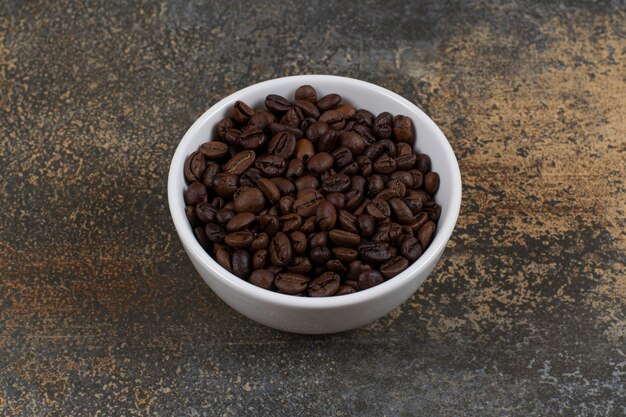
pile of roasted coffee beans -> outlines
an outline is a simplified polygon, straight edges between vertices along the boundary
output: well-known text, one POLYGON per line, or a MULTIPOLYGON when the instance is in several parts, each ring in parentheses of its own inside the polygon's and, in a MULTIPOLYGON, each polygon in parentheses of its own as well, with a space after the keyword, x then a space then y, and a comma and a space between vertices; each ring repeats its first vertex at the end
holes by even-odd
POLYGON ((184 194, 187 216, 201 245, 225 269, 259 287, 287 294, 316 297, 349 294, 375 286, 403 271, 422 254, 433 238, 441 209, 433 197, 439 186, 439 175, 431 170, 429 156, 414 151, 415 131, 410 117, 385 112, 376 116, 365 109, 357 109, 336 94, 329 94, 319 98, 313 86, 305 85, 296 89, 294 101, 273 94, 266 97, 265 108, 254 109, 239 100, 216 128, 216 138, 204 144, 186 159, 184 173, 189 185, 184 194))

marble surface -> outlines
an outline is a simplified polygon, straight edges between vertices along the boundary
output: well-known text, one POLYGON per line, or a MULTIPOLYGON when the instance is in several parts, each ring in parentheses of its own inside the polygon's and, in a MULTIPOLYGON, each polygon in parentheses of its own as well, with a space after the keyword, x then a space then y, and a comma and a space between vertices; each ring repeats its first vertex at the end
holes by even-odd
POLYGON ((273 1, 155 2, 26 2, 9 0, 0 5, 0 416, 143 415, 292 416, 296 415, 431 416, 623 416, 626 412, 626 212, 626 117, 626 28, 623 2, 417 2, 273 1), (458 156, 464 182, 464 200, 458 226, 439 265, 417 294, 390 315, 361 329, 332 336, 312 337, 281 333, 251 322, 224 305, 195 273, 176 236, 166 205, 166 178, 169 161, 180 138, 196 118, 219 99, 247 85, 274 77, 308 73, 325 73, 350 76, 380 84, 419 104, 443 129, 458 156))

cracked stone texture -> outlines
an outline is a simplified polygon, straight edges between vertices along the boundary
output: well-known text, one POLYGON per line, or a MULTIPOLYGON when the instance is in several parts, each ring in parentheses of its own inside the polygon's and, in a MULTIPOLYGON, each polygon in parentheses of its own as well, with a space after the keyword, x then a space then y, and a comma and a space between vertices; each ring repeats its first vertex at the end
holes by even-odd
POLYGON ((626 15, 623 2, 538 2, 390 1, 233 2, 61 2, 5 1, 0 4, 0 345, 0 416, 145 415, 291 416, 295 415, 372 416, 456 415, 471 416, 621 416, 625 415, 626 343, 626 117, 626 15), (433 274, 409 301, 386 317, 359 330, 331 336, 313 337, 280 333, 243 318, 220 301, 196 274, 177 239, 166 205, 166 182, 169 160, 186 129, 215 101, 245 86, 276 76, 329 72, 381 84, 420 105, 441 127, 457 153, 464 181, 464 201, 455 234, 433 274))

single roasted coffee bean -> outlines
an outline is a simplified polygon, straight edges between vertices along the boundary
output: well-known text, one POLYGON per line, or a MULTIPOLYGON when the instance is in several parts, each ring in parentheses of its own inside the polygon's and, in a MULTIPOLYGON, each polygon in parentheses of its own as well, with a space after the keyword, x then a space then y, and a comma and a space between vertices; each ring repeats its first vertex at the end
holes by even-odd
POLYGON ((229 246, 239 249, 245 249, 249 248, 254 239, 254 234, 250 232, 246 231, 238 231, 236 232, 228 233, 224 238, 225 243, 229 246))
POLYGON ((198 182, 194 182, 185 190, 184 195, 185 204, 190 205, 195 205, 204 202, 208 201, 207 192, 206 187, 202 183, 198 182))
POLYGON ((347 270, 340 260, 336 259, 330 259, 330 260, 326 262, 325 266, 328 271, 331 271, 336 273, 342 276, 346 274, 347 270))
POLYGON ((256 185, 263 194, 268 201, 272 203, 275 203, 280 200, 281 196, 280 190, 278 188, 272 181, 266 178, 260 178, 256 183, 256 185))
POLYGON ((253 255, 252 259, 252 263, 254 270, 266 268, 265 267, 267 263, 268 253, 266 249, 261 249, 257 251, 253 255))
POLYGON ((274 287, 274 274, 269 271, 265 269, 257 269, 251 273, 250 278, 250 283, 259 287, 263 288, 267 290, 271 290, 276 287, 274 287))
POLYGON ((358 246, 361 242, 361 238, 358 234, 345 231, 345 230, 334 229, 329 232, 329 237, 332 242, 337 245, 342 246, 351 247, 358 246))
POLYGON ((226 198, 231 198, 237 189, 239 185, 238 183, 239 179, 237 175, 232 174, 228 173, 219 173, 214 177, 213 181, 213 185, 212 189, 220 196, 226 198))
POLYGON ((391 179, 386 183, 386 188, 395 191, 399 199, 404 198, 404 197, 406 193, 406 185, 401 181, 397 179, 391 179))
POLYGON ((309 102, 315 104, 317 101, 317 97, 316 90, 312 86, 308 85, 302 85, 296 90, 295 95, 295 100, 300 100, 309 102))
POLYGON ((354 119, 358 124, 367 126, 371 126, 374 120, 375 116, 369 111, 365 109, 358 109, 354 115, 354 119))
POLYGON ((283 214, 287 214, 293 212, 293 209, 295 200, 293 197, 289 196, 285 196, 281 198, 280 199, 278 203, 278 207, 282 215, 283 214))
POLYGON ((356 292, 356 290, 354 287, 347 285, 340 285, 338 291, 334 294, 335 296, 346 295, 351 294, 356 292))
POLYGON ((208 251, 211 245, 210 241, 206 235, 205 230, 203 227, 198 227, 194 228, 194 234, 196 238, 200 244, 204 249, 208 251))
POLYGON ((386 188, 377 194, 375 198, 376 200, 387 201, 387 202, 392 199, 395 198, 400 198, 400 196, 397 191, 392 189, 386 188))
POLYGON ((356 189, 352 189, 345 193, 346 199, 346 203, 344 208, 347 210, 353 210, 357 208, 362 202, 364 198, 364 193, 360 190, 356 189))
POLYGON ((270 240, 268 234, 263 232, 263 233, 257 233, 249 248, 250 252, 256 252, 262 249, 266 249, 269 245, 270 240))
POLYGON ((304 172, 304 164, 302 160, 298 159, 291 159, 288 164, 286 169, 285 176, 290 179, 295 180, 302 176, 304 172))
POLYGON ((358 277, 358 286, 360 290, 364 290, 375 286, 380 284, 384 281, 382 273, 377 270, 369 269, 371 270, 366 270, 360 273, 358 277))
POLYGON ((373 168, 375 172, 382 174, 390 174, 396 170, 396 163, 394 159, 389 156, 384 154, 375 160, 373 164, 373 168))
POLYGON ((265 105, 268 110, 275 114, 281 114, 287 112, 291 107, 291 103, 285 98, 281 96, 275 94, 271 94, 266 97, 265 101, 265 105))
POLYGON ((345 196, 343 193, 339 192, 331 192, 326 195, 326 200, 333 204, 337 210, 341 210, 345 205, 345 196))
POLYGON ((308 285, 308 292, 309 296, 314 297, 320 297, 331 296, 335 294, 338 290, 340 285, 340 276, 333 272, 326 272, 317 278, 311 281, 308 285))
POLYGON ((304 254, 307 248, 307 240, 306 236, 303 232, 299 231, 292 231, 289 236, 292 244, 294 254, 300 255, 304 254))
POLYGON ((255 165, 262 173, 268 176, 277 176, 282 175, 286 168, 286 163, 284 159, 276 155, 271 155, 263 155, 256 158, 255 165))
POLYGON ((328 94, 321 98, 316 102, 316 106, 323 112, 327 111, 336 107, 340 103, 342 99, 340 95, 336 94, 328 94))
POLYGON ((293 257, 287 266, 287 270, 294 273, 301 274, 306 276, 312 270, 313 266, 309 258, 302 256, 297 257, 293 257))
POLYGON ((280 120, 280 123, 284 124, 293 128, 299 128, 304 117, 301 109, 296 107, 292 107, 284 114, 280 120))
POLYGON ((281 231, 285 233, 289 233, 298 230, 302 224, 302 220, 301 216, 296 213, 291 213, 283 215, 279 219, 281 227, 281 231))
POLYGON ((327 231, 333 229, 337 220, 337 213, 336 209, 333 204, 323 199, 319 204, 316 210, 316 220, 318 224, 320 229, 327 231))
POLYGON ((413 188, 414 186, 414 179, 410 172, 406 171, 396 171, 389 176, 390 180, 397 180, 403 183, 405 187, 405 191, 407 191, 413 188))
POLYGON ((373 123, 373 128, 376 135, 382 139, 386 139, 391 137, 393 132, 392 133, 392 128, 393 116, 387 112, 383 112, 376 117, 373 123))
POLYGON ((267 214, 265 215, 260 215, 258 219, 259 224, 264 231, 270 236, 274 236, 278 231, 280 227, 280 224, 278 220, 278 216, 267 214))
POLYGON ((239 184, 242 186, 255 187, 259 179, 263 178, 262 177, 260 170, 254 167, 251 167, 239 177, 239 184))
POLYGON ((201 202, 195 206, 195 212, 197 219, 206 224, 207 223, 216 221, 217 211, 210 203, 206 202, 201 202))
POLYGON ((219 224, 226 224, 232 217, 236 215, 235 211, 231 209, 225 208, 221 208, 223 209, 218 210, 216 215, 216 219, 219 224))
POLYGON ((218 159, 222 158, 227 155, 228 150, 228 146, 225 142, 211 141, 201 145, 200 151, 203 155, 209 159, 218 159))
POLYGON ((270 259, 273 265, 282 267, 286 265, 292 257, 293 252, 290 240, 286 234, 282 232, 278 232, 274 237, 271 242, 269 247, 269 251, 270 259))
POLYGON ((309 193, 297 199, 294 204, 294 208, 299 215, 303 217, 307 217, 315 215, 319 204, 323 200, 323 196, 319 192, 315 191, 316 192, 309 193))
POLYGON ((356 162, 358 166, 359 170, 360 173, 365 177, 369 177, 372 175, 373 171, 373 165, 371 160, 367 157, 363 155, 361 155, 356 158, 356 162))
POLYGON ((202 153, 196 151, 189 156, 186 160, 184 166, 184 174, 187 181, 191 183, 202 180, 203 174, 206 167, 206 162, 205 158, 202 153))
POLYGON ((376 198, 378 199, 371 200, 368 204, 366 208, 367 213, 371 215, 374 219, 378 221, 380 220, 384 220, 389 218, 391 214, 390 208, 386 201, 376 198))
POLYGON ((366 143, 362 137, 353 131, 344 130, 337 133, 340 139, 341 146, 348 148, 353 155, 360 155, 364 152, 366 147, 366 143))
POLYGON ((264 146, 267 141, 267 137, 264 132, 260 129, 254 128, 247 128, 241 132, 238 144, 243 148, 249 150, 256 149, 264 146))
POLYGON ((373 161, 379 158, 385 151, 383 146, 381 143, 377 142, 378 143, 374 143, 367 146, 364 152, 364 156, 368 157, 371 161, 373 161))
POLYGON ((316 228, 316 217, 314 216, 310 216, 304 220, 301 227, 300 226, 300 231, 301 231, 306 234, 313 232, 316 228))
POLYGON ((396 168, 399 170, 407 170, 412 168, 415 164, 417 160, 417 156, 414 154, 408 154, 410 155, 405 155, 399 156, 395 158, 396 168))
POLYGON ((300 191, 300 190, 308 188, 312 189, 316 189, 318 188, 320 183, 318 179, 316 177, 309 175, 307 175, 302 177, 295 180, 295 184, 296 190, 300 191))
POLYGON ((435 172, 428 172, 424 177, 424 188, 427 192, 431 194, 435 194, 438 191, 439 187, 439 175, 435 172))
POLYGON ((319 121, 322 122, 327 123, 329 127, 335 130, 339 130, 344 128, 346 124, 346 121, 342 113, 336 110, 329 110, 320 115, 319 121))
POLYGON ((328 130, 319 137, 317 145, 320 152, 332 152, 335 148, 337 144, 337 136, 336 131, 332 130, 328 130))
POLYGON ((391 256, 389 252, 389 244, 380 242, 371 242, 369 243, 365 243, 360 245, 358 249, 360 254, 363 259, 367 261, 380 263, 385 261, 391 256))
POLYGON ((432 221, 427 221, 419 230, 417 237, 422 248, 425 249, 427 248, 432 240, 434 234, 436 229, 436 224, 432 221))
POLYGON ((351 213, 345 210, 340 210, 338 213, 337 220, 338 228, 342 229, 351 233, 358 233, 357 222, 357 217, 351 213))
POLYGON ((359 229, 363 237, 368 237, 372 236, 375 230, 375 219, 370 215, 365 213, 358 216, 358 223, 359 229))
POLYGON ((329 126, 325 121, 317 121, 308 126, 306 133, 306 137, 313 143, 317 143, 323 135, 332 130, 329 126))
POLYGON ((379 269, 383 276, 387 279, 391 278, 397 275, 406 269, 409 265, 409 261, 405 258, 401 256, 394 256, 388 260, 381 265, 379 269))
POLYGON ((185 213, 188 220, 192 226, 193 227, 198 227, 202 226, 202 223, 198 218, 196 214, 196 206, 190 205, 189 205, 185 207, 185 213))
POLYGON ((320 113, 319 109, 315 105, 315 104, 308 101, 302 100, 295 100, 293 104, 297 108, 302 112, 304 116, 312 118, 316 120, 320 118, 320 113))
POLYGON ((276 155, 284 159, 290 158, 295 152, 296 140, 295 136, 289 132, 281 132, 273 136, 268 146, 268 152, 271 154, 276 155))
POLYGON ((307 165, 307 169, 311 172, 319 174, 328 170, 333 166, 334 160, 332 156, 328 153, 324 152, 321 152, 314 155, 308 160, 307 165))
POLYGON ((235 250, 232 254, 231 259, 231 263, 232 269, 234 274, 240 278, 246 279, 250 276, 251 270, 251 260, 250 255, 247 251, 241 250, 235 250))
POLYGON ((399 198, 394 198, 389 201, 389 205, 397 221, 401 224, 410 224, 413 220, 413 214, 411 210, 404 201, 399 198))
POLYGON ((250 187, 240 192, 234 199, 234 210, 238 213, 248 212, 253 213, 258 213, 262 210, 265 205, 266 200, 262 192, 258 188, 250 187))
POLYGON ((312 263, 318 265, 322 265, 326 263, 332 256, 330 251, 328 247, 322 247, 318 246, 310 250, 309 257, 312 263))
POLYGON ((217 125, 217 129, 218 137, 220 138, 224 138, 226 134, 227 130, 228 130, 233 128, 235 123, 234 122, 231 118, 227 117, 227 118, 221 120, 217 125))
POLYGON ((303 275, 290 272, 284 272, 276 275, 274 280, 274 284, 279 291, 286 294, 297 294, 302 292, 306 290, 309 283, 309 279, 303 275))
POLYGON ((422 248, 418 240, 414 236, 409 236, 402 240, 400 247, 401 254, 407 259, 411 262, 413 262, 421 256, 422 252, 422 248))
POLYGON ((340 261, 346 263, 354 261, 358 258, 359 253, 357 249, 346 247, 335 247, 331 249, 332 254, 340 261))
POLYGON ((234 216, 228 221, 226 228, 227 231, 230 232, 238 231, 248 227, 256 220, 256 216, 249 212, 244 212, 246 213, 241 213, 234 216))
POLYGON ((352 153, 346 146, 341 146, 337 148, 332 152, 332 158, 333 156, 335 166, 340 169, 345 167, 353 162, 353 157, 352 153))
POLYGON ((413 143, 414 137, 414 131, 413 124, 410 118, 406 116, 400 115, 396 115, 393 119, 393 132, 395 139, 399 142, 413 143))
POLYGON ((230 252, 224 246, 219 244, 214 244, 214 251, 215 259, 218 263, 221 266, 231 273, 233 272, 232 268, 230 252))
POLYGON ((279 177, 274 177, 269 179, 278 187, 282 196, 293 194, 295 191, 295 186, 293 182, 288 179, 279 177))
POLYGON ((306 139, 299 139, 296 143, 296 158, 302 160, 306 164, 311 157, 315 154, 315 152, 313 144, 310 140, 306 139))
POLYGON ((292 127, 288 125, 280 123, 272 122, 269 127, 271 135, 274 135, 281 132, 289 132, 293 134, 296 138, 300 138, 304 136, 304 134, 302 130, 298 128, 292 127))
POLYGON ((336 174, 326 177, 322 183, 322 191, 327 193, 336 192, 342 193, 350 189, 351 185, 351 180, 347 175, 343 174, 336 174))
POLYGON ((245 103, 241 101, 237 101, 229 113, 232 119, 238 124, 246 124, 255 111, 251 108, 245 103))
POLYGON ((227 130, 224 136, 224 139, 227 144, 234 146, 238 146, 242 143, 240 142, 241 130, 239 129, 232 128, 227 130))
POLYGON ((421 153, 417 155, 417 161, 415 166, 422 174, 424 177, 429 171, 430 173, 431 165, 431 160, 429 156, 421 153))
POLYGON ((206 164, 206 167, 202 179, 203 184, 208 188, 206 189, 212 189, 214 177, 218 174, 220 170, 220 166, 216 163, 211 161, 206 164))
POLYGON ((270 124, 276 120, 271 113, 267 111, 263 110, 256 110, 250 118, 246 129, 263 130, 269 127, 270 124))

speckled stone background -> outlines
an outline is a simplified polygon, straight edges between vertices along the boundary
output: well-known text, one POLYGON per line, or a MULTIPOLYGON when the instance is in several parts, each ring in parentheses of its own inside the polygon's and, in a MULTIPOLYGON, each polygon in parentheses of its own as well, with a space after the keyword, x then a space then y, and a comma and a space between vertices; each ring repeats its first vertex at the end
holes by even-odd
POLYGON ((0 416, 140 415, 293 416, 437 416, 623 416, 626 412, 626 189, 626 15, 623 2, 386 2, 308 1, 133 2, 2 1, 0 9, 0 416), (192 122, 217 100, 249 84, 281 75, 328 73, 355 77, 383 85, 415 102, 442 127, 457 154, 464 180, 464 201, 457 229, 441 262, 420 290, 398 310, 365 328, 333 336, 311 337, 280 333, 243 318, 220 301, 196 274, 177 239, 166 204, 166 173, 177 143, 192 122))

